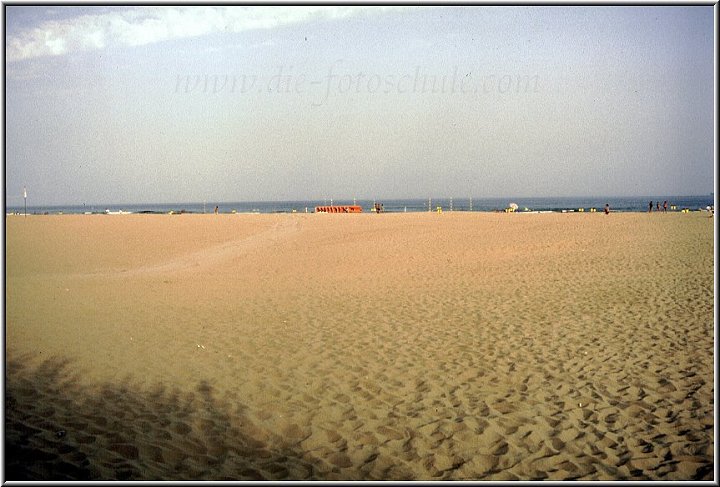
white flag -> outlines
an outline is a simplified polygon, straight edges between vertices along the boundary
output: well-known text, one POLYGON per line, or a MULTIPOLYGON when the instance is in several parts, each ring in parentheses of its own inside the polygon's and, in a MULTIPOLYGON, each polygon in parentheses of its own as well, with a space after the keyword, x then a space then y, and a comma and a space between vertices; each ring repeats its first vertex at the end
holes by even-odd
POLYGON ((24 188, 23 193, 24 198, 27 198, 27 193, 26 188, 24 188))

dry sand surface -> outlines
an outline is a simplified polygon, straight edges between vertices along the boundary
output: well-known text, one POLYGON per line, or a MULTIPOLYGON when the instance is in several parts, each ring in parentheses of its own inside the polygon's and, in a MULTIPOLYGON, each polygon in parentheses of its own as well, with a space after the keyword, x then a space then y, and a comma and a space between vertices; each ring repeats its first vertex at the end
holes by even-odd
POLYGON ((507 214, 446 212, 442 214, 104 215, 6 217, 6 479, 370 480, 713 479, 713 303, 713 220, 705 214, 507 214))

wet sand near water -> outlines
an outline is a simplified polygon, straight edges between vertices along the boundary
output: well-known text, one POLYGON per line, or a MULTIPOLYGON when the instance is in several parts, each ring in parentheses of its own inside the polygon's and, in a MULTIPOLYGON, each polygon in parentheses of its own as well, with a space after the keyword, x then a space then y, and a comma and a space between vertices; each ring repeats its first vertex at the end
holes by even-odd
POLYGON ((6 480, 518 480, 713 480, 713 220, 705 214, 509 214, 448 212, 395 214, 143 215, 6 216, 6 480))

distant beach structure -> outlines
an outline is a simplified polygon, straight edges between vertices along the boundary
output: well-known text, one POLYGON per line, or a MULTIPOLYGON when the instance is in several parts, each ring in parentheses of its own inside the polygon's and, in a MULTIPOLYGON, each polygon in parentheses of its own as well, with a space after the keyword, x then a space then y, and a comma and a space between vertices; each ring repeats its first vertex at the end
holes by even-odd
POLYGON ((315 213, 362 213, 362 207, 358 205, 346 205, 344 206, 319 206, 315 207, 315 213))

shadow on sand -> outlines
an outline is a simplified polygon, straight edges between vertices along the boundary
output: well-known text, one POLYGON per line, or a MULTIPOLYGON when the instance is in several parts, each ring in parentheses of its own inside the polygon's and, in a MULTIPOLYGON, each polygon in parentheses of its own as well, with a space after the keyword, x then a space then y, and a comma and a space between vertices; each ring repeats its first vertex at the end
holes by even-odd
POLYGON ((169 390, 160 385, 148 390, 125 381, 121 384, 106 384, 91 388, 81 385, 67 360, 51 359, 34 368, 23 365, 24 360, 7 362, 5 424, 5 480, 314 480, 323 480, 335 473, 319 460, 263 430, 247 419, 244 406, 235 398, 219 400, 208 382, 200 382, 193 392, 169 390))

